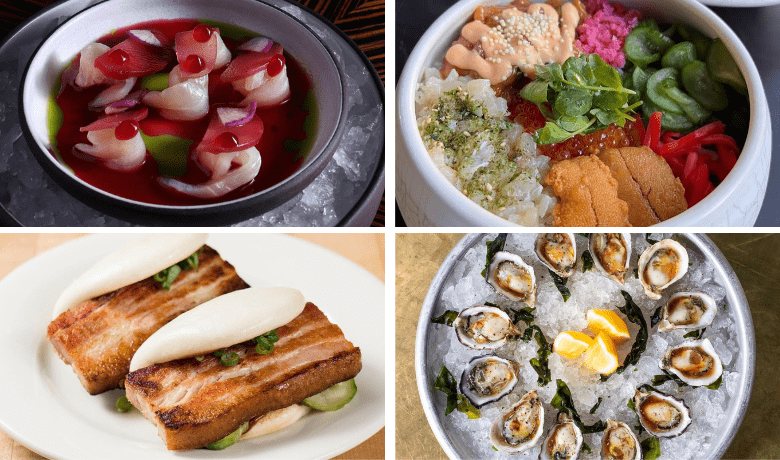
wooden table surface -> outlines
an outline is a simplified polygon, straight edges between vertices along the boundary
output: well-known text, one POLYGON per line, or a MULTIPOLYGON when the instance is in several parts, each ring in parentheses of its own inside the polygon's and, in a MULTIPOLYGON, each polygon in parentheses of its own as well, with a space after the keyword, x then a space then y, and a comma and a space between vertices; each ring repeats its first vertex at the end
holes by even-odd
MULTIPOLYGON (((332 22, 352 39, 368 57, 384 83, 385 77, 385 44, 384 40, 385 24, 385 0, 294 0, 310 8, 332 22)), ((45 7, 56 2, 56 0, 0 0, 0 39, 4 38, 11 31, 34 14, 45 7)), ((384 195, 371 226, 385 227, 385 202, 384 195)))
MULTIPOLYGON (((780 257, 780 234, 709 234, 734 269, 744 289, 752 314, 757 345, 756 370, 753 390, 747 412, 738 432, 722 459, 780 459, 780 359, 780 341, 777 337, 780 311, 777 307, 777 300, 780 296, 780 267, 776 262, 780 257)), ((417 324, 422 304, 432 279, 449 252, 465 234, 407 234, 396 235, 396 442, 396 459, 447 459, 446 455, 436 440, 424 414, 418 393, 414 367, 414 349, 417 324)), ((675 458, 668 454, 663 458, 675 458)))
MULTIPOLYGON (((292 234, 295 236, 317 244, 341 255, 360 265, 381 280, 385 280, 385 259, 384 234, 342 234, 292 234)), ((0 280, 20 264, 49 249, 83 235, 84 234, 47 234, 19 233, 9 234, 0 233, 0 280)), ((355 448, 336 457, 338 459, 383 459, 385 451, 385 431, 383 427, 379 432, 355 448)), ((36 460, 44 458, 29 450, 0 431, 0 460, 36 460)))

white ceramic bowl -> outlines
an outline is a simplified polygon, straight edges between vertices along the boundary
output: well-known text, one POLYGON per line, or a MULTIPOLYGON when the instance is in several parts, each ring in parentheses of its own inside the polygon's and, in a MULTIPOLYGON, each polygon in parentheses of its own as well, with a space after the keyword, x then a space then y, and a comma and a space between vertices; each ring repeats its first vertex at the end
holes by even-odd
MULTIPOLYGON (((482 226, 489 227, 510 226, 514 224, 486 210, 463 195, 438 171, 424 145, 417 127, 415 112, 415 94, 424 70, 430 67, 439 67, 446 50, 459 34, 461 28, 478 5, 486 3, 486 0, 462 0, 449 9, 430 27, 417 44, 406 63, 397 87, 396 146, 396 198, 408 226, 482 226)), ((694 27, 712 37, 721 37, 742 71, 749 90, 751 123, 743 150, 734 168, 722 183, 705 199, 674 218, 664 221, 662 225, 684 227, 715 226, 752 226, 757 218, 766 192, 771 156, 771 125, 768 105, 761 80, 752 58, 737 36, 718 16, 695 0, 618 0, 626 6, 639 9, 647 16, 669 23, 683 23, 694 27)))
POLYGON ((180 219, 197 216, 199 225, 207 219, 216 224, 239 220, 275 208, 300 192, 323 170, 335 151, 346 121, 346 88, 343 71, 325 44, 313 34, 303 22, 275 6, 254 0, 192 0, 185 2, 171 2, 155 0, 108 0, 85 9, 57 28, 39 47, 30 62, 23 78, 20 109, 20 118, 30 146, 41 164, 61 185, 90 204, 94 203, 115 212, 117 207, 136 214, 140 212, 180 219), (171 206, 142 203, 113 195, 89 184, 75 176, 69 168, 59 162, 48 152, 50 145, 47 122, 49 98, 60 73, 83 47, 114 30, 145 21, 177 18, 209 19, 238 26, 272 38, 280 43, 299 62, 310 77, 317 104, 318 113, 314 139, 303 165, 291 176, 278 184, 249 196, 221 203, 190 206, 171 206))

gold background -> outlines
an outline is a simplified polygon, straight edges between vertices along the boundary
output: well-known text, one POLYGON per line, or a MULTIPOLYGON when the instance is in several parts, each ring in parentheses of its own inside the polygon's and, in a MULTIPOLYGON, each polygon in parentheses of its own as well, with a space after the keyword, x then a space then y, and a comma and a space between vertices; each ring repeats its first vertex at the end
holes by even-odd
MULTIPOLYGON (((292 234, 295 236, 309 241, 331 250, 357 263, 384 282, 385 276, 385 259, 384 234, 379 233, 367 234, 342 234, 292 234)), ((82 234, 0 234, 0 280, 19 265, 38 254, 58 245, 83 235, 82 234)), ((383 427, 379 432, 358 446, 336 457, 338 459, 383 459, 385 455, 385 431, 383 427)), ((38 460, 44 458, 21 445, 0 430, 0 460, 38 460)))
MULTIPOLYGON (((780 308, 775 304, 780 295, 780 234, 709 234, 737 272, 751 308, 757 343, 756 371, 753 391, 748 410, 737 435, 723 459, 780 459, 780 333, 780 308)), ((405 233, 396 235, 396 456, 401 459, 446 459, 445 455, 429 426, 420 403, 414 369, 414 346, 418 317, 430 283, 443 260, 464 234, 415 234, 405 233)), ((673 453, 666 453, 665 458, 673 458, 673 453)))

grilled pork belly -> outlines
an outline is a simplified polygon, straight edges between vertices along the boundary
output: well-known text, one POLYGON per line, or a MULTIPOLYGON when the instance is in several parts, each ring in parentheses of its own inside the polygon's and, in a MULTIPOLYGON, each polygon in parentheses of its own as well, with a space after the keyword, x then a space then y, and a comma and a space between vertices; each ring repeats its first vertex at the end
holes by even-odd
POLYGON ((229 347, 226 351, 238 353, 240 362, 233 366, 225 366, 214 355, 207 355, 201 362, 193 358, 180 359, 139 369, 129 374, 125 382, 127 397, 158 429, 158 433, 170 450, 198 448, 220 439, 234 431, 243 423, 267 413, 297 403, 326 389, 335 384, 355 377, 361 368, 361 351, 347 340, 338 326, 330 322, 314 304, 308 302, 302 313, 289 323, 277 329, 279 340, 270 354, 262 355, 255 352, 255 341, 250 341, 229 347))
POLYGON ((58 316, 48 327, 47 337, 62 360, 71 366, 86 390, 93 395, 120 387, 129 370, 129 365, 134 354, 143 342, 161 327, 179 315, 207 301, 224 294, 249 287, 238 275, 234 267, 222 259, 214 249, 205 246, 199 257, 199 269, 183 270, 167 292, 152 277, 84 302, 58 316))

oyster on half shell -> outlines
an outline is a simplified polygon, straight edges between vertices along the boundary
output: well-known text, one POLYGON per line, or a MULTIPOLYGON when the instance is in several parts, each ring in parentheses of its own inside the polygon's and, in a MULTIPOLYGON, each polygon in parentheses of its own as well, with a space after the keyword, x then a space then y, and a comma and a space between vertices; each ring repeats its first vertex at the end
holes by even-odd
POLYGON ((670 239, 665 239, 654 244, 645 250, 639 260, 638 274, 646 295, 650 298, 656 300, 660 299, 663 290, 684 276, 688 269, 689 258, 686 249, 679 243, 670 239))
POLYGON ((503 345, 509 336, 520 334, 507 314, 499 308, 483 305, 465 308, 453 322, 452 326, 455 330, 458 339, 463 345, 475 349, 494 349, 503 345))
POLYGON ((518 453, 523 452, 535 446, 542 434, 544 421, 544 409, 535 389, 527 393, 505 413, 499 416, 494 422, 491 428, 490 437, 492 443, 500 451, 511 453, 518 453))
POLYGON ((558 423, 551 430, 547 438, 544 442, 540 453, 539 460, 576 460, 582 447, 583 439, 582 433, 580 429, 565 412, 561 412, 558 417, 558 423))
POLYGON ((658 331, 669 331, 675 329, 697 329, 708 326, 711 324, 717 312, 717 306, 714 299, 708 294, 701 292, 679 292, 671 296, 663 308, 661 314, 661 320, 658 326, 658 331))
POLYGON ((675 375, 689 385, 694 386, 710 385, 721 377, 723 370, 721 361, 709 339, 705 338, 700 340, 688 341, 670 349, 661 360, 659 367, 675 375))
POLYGON ((657 392, 643 392, 636 389, 634 400, 635 408, 641 424, 652 435, 658 437, 674 437, 683 433, 691 423, 690 410, 682 400, 657 392))
POLYGON ((518 302, 524 302, 530 306, 534 306, 536 288, 533 268, 524 262, 520 256, 506 251, 499 251, 494 256, 488 268, 486 279, 489 284, 499 293, 511 300, 518 302))
POLYGON ((625 282, 625 276, 629 266, 632 248, 630 233, 591 233, 589 239, 589 249, 591 253, 595 267, 608 277, 622 284, 625 282))
POLYGON ((641 447, 638 439, 629 426, 623 422, 607 419, 607 428, 604 432, 602 442, 602 450, 601 454, 603 460, 642 460, 643 456, 641 447))
POLYGON ((518 364, 502 358, 487 355, 473 358, 468 364, 461 377, 460 384, 460 391, 477 408, 498 400, 510 393, 518 382, 517 375, 518 364))
POLYGON ((536 255, 542 263, 559 276, 566 278, 572 275, 576 267, 577 259, 575 238, 573 233, 540 233, 537 238, 535 244, 536 255))

